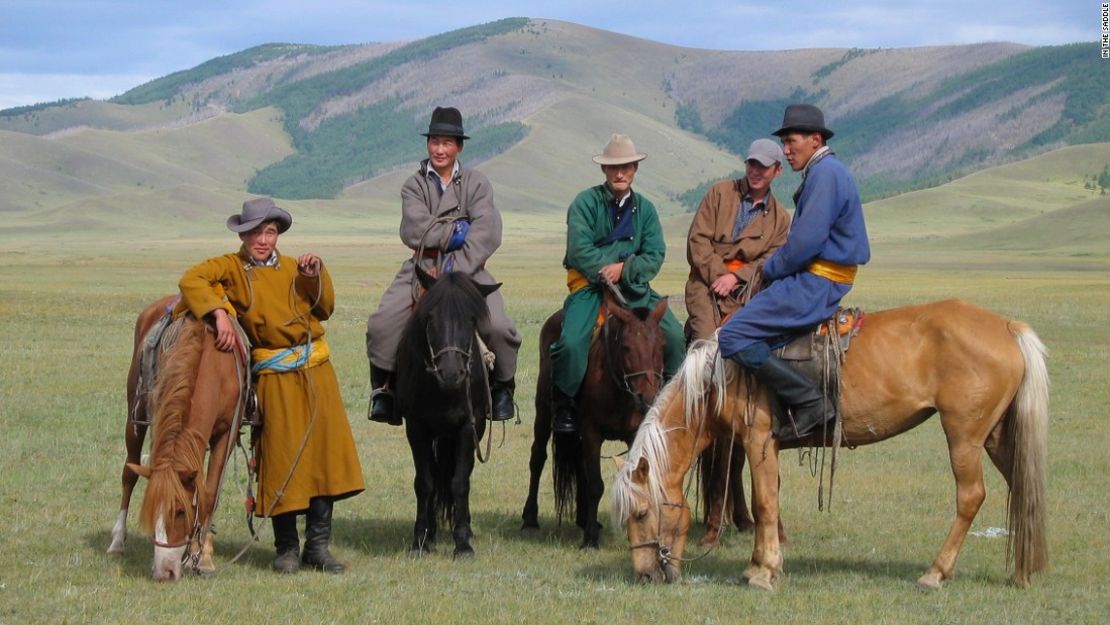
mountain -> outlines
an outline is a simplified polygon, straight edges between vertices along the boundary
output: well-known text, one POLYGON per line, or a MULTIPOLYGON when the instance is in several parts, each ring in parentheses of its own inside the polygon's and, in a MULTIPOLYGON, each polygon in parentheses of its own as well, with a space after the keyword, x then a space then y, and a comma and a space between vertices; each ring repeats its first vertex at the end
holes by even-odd
POLYGON ((0 173, 17 175, 0 186, 0 210, 25 210, 56 205, 124 183, 155 188, 176 182, 292 198, 395 197, 399 178, 423 156, 422 132, 431 108, 446 103, 462 109, 471 136, 462 158, 512 182, 497 188, 511 210, 561 210, 575 191, 599 177, 588 156, 599 151, 611 131, 628 132, 649 156, 642 178, 663 209, 679 210, 683 192, 741 167, 737 157, 752 139, 778 127, 785 104, 802 100, 820 105, 836 135, 832 146, 851 165, 867 197, 879 197, 943 182, 979 169, 1069 145, 1110 140, 1110 92, 1105 89, 1108 69, 1085 44, 1036 48, 1000 43, 903 49, 814 49, 773 52, 729 52, 681 48, 553 20, 512 18, 417 40, 330 47, 272 43, 223 57, 142 85, 108 102, 80 100, 0 111, 0 173), (204 137, 221 156, 215 162, 201 155, 207 148, 185 130, 212 124, 245 125, 246 145, 216 132, 204 137), (158 132, 192 142, 183 154, 153 145, 158 132), (127 157, 137 140, 140 151, 157 151, 137 164, 127 157), (223 162, 215 179, 204 169, 223 162))

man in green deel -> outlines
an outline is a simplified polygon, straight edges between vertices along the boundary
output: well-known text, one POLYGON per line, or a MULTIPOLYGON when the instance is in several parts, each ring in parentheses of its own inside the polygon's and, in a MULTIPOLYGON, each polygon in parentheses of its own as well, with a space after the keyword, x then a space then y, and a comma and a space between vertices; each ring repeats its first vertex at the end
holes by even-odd
MULTIPOLYGON (((590 344, 598 313, 608 283, 616 284, 630 308, 653 308, 661 296, 651 289, 649 281, 657 275, 663 263, 666 249, 658 216, 653 204, 631 188, 640 163, 647 154, 637 153, 632 140, 627 135, 613 134, 602 153, 592 158, 601 166, 606 182, 580 192, 568 209, 566 254, 563 263, 568 272, 567 281, 570 292, 564 303, 565 316, 560 337, 550 347, 556 409, 553 428, 556 433, 576 432, 574 401, 586 372, 590 344)), ((669 308, 660 323, 666 338, 663 375, 668 378, 679 368, 684 357, 684 338, 681 326, 669 308)))

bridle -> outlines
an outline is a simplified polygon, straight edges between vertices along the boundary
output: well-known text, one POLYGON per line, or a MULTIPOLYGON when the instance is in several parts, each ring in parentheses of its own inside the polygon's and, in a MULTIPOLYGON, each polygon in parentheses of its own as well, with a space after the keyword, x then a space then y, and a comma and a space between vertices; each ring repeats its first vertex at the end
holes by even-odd
POLYGON ((618 333, 615 342, 610 334, 610 323, 614 316, 611 312, 610 305, 610 299, 605 297, 606 318, 602 325, 602 332, 605 356, 605 367, 614 385, 635 400, 639 409, 646 414, 650 404, 643 395, 635 390, 632 385, 633 380, 640 377, 647 377, 655 381, 659 387, 663 379, 663 371, 644 370, 627 372, 614 360, 614 352, 619 353, 623 352, 623 336, 618 333))
POLYGON ((664 501, 658 504, 656 512, 657 520, 656 537, 651 539, 630 545, 630 550, 649 548, 655 548, 657 561, 661 567, 666 567, 672 562, 691 562, 699 560, 707 556, 716 549, 718 545, 712 545, 703 553, 691 558, 680 557, 675 555, 672 546, 678 533, 677 526, 673 530, 670 543, 664 541, 663 522, 662 507, 671 507, 681 510, 689 507, 685 501, 679 503, 664 501))
MULTIPOLYGON (((472 395, 472 360, 474 352, 480 339, 477 334, 472 338, 469 350, 453 345, 449 345, 437 350, 433 346, 430 338, 425 331, 425 338, 428 349, 428 358, 426 371, 432 374, 441 385, 445 382, 441 371, 438 365, 439 359, 448 354, 454 353, 459 354, 463 358, 465 375, 463 386, 465 388, 467 417, 470 424, 474 439, 476 458, 483 464, 489 460, 492 448, 492 432, 487 438, 486 453, 482 453, 480 441, 477 431, 477 424, 472 395)), ((483 365, 482 370, 487 414, 492 413, 493 405, 488 373, 483 365)))

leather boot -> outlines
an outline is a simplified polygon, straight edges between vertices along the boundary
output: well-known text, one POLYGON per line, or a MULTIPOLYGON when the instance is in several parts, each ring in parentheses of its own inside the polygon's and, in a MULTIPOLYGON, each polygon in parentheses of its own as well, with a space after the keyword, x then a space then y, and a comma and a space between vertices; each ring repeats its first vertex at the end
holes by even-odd
POLYGON ((271 523, 274 534, 274 539, 277 556, 272 565, 273 570, 279 573, 288 574, 296 573, 300 566, 298 555, 300 545, 297 527, 296 513, 287 513, 271 517, 271 523))
POLYGON ((330 497, 322 496, 312 498, 308 509, 305 534, 306 538, 301 560, 303 565, 322 571, 332 573, 343 573, 347 567, 333 556, 328 549, 331 534, 333 502, 330 497))
POLYGON ((374 422, 379 422, 397 426, 402 425, 403 421, 396 413, 393 393, 390 387, 393 372, 371 365, 370 372, 372 391, 368 419, 374 422))
POLYGON ((515 409, 513 399, 515 388, 515 379, 511 378, 507 381, 494 381, 491 391, 492 399, 492 410, 491 421, 504 421, 511 420, 515 415, 515 409))
POLYGON ((553 432, 567 434, 577 432, 575 403, 574 398, 567 395, 557 388, 553 386, 552 393, 555 406, 555 414, 552 427, 553 432))
POLYGON ((835 418, 836 410, 832 402, 825 399, 817 384, 780 359, 771 355, 763 365, 753 371, 757 380, 770 388, 791 411, 794 417, 794 427, 785 424, 779 440, 798 440, 812 433, 828 421, 835 418))

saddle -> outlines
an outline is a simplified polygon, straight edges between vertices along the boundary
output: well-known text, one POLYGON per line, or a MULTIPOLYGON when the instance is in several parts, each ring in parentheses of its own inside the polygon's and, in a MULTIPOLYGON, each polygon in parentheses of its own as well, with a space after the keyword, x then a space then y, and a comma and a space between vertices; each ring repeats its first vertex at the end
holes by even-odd
MULTIPOLYGON (((774 350, 773 354, 789 364, 808 378, 816 382, 828 402, 839 407, 840 369, 841 363, 850 346, 852 340, 861 330, 865 313, 860 308, 839 308, 835 315, 809 332, 789 338, 785 344, 774 350)), ((789 432, 791 418, 779 401, 772 396, 771 404, 776 434, 789 432)))

